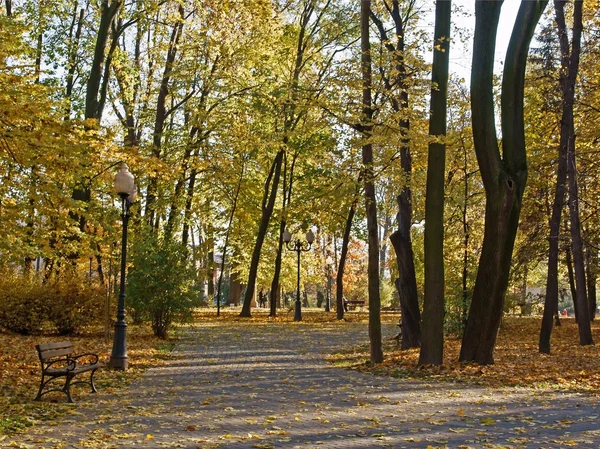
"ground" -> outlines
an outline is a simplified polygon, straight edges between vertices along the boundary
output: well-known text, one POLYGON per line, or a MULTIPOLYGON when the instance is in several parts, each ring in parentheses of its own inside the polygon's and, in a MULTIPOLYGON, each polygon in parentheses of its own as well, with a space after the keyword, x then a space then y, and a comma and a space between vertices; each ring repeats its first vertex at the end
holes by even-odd
MULTIPOLYGON (((128 351, 134 371, 142 372, 142 365, 157 365, 136 378, 106 369, 97 373, 99 393, 93 396, 85 388, 75 389, 76 405, 65 405, 60 395, 43 401, 38 417, 13 414, 32 411, 18 402, 35 396, 37 369, 28 352, 24 357, 22 379, 16 396, 6 379, 14 370, 1 363, 3 392, 11 402, 12 417, 1 411, 3 421, 33 420, 34 424, 15 434, 7 428, 0 436, 0 447, 55 448, 63 447, 134 448, 186 447, 191 448, 348 448, 507 447, 600 447, 599 402, 591 390, 596 380, 587 370, 593 370, 598 358, 596 347, 580 348, 572 338, 574 323, 566 323, 555 331, 554 339, 560 339, 569 353, 561 355, 562 346, 554 342, 556 353, 550 356, 538 355, 534 344, 533 320, 506 320, 500 335, 495 367, 463 367, 449 362, 445 368, 416 370, 409 363, 414 354, 387 353, 385 365, 371 368, 360 354, 369 339, 365 315, 350 313, 351 322, 339 322, 307 313, 302 323, 291 322, 285 317, 270 321, 263 315, 250 320, 236 320, 233 315, 210 320, 204 313, 195 324, 182 328, 172 354, 156 350, 148 356, 152 339, 132 334, 128 351), (529 377, 520 374, 531 371, 518 368, 520 358, 533 371, 529 377), (556 372, 555 365, 563 360, 574 364, 556 372), (49 414, 53 417, 45 423, 38 418, 49 414), (136 348, 136 339, 146 345, 145 349, 136 348), (502 367, 513 374, 500 375, 502 367)), ((398 316, 389 315, 384 326, 384 338, 391 345, 398 316)), ((23 338, 1 334, 3 346, 10 353, 14 347, 5 345, 7 338, 23 338)), ((28 345, 36 339, 27 337, 28 345)))

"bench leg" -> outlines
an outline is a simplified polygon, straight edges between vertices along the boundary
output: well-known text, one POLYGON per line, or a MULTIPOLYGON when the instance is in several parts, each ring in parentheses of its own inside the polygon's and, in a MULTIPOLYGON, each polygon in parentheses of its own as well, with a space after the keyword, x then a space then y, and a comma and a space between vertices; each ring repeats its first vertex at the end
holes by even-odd
POLYGON ((42 391, 45 384, 44 383, 45 377, 43 373, 42 376, 39 388, 37 395, 34 400, 37 401, 38 401, 41 399, 42 395, 42 391))
POLYGON ((70 391, 70 384, 73 377, 72 375, 67 375, 66 377, 65 384, 63 388, 63 393, 64 391, 67 396, 67 399, 69 403, 74 403, 73 399, 72 399, 70 391))
POLYGON ((93 393, 97 393, 97 390, 94 383, 94 374, 96 370, 97 369, 95 369, 91 371, 90 379, 90 383, 91 387, 93 393))

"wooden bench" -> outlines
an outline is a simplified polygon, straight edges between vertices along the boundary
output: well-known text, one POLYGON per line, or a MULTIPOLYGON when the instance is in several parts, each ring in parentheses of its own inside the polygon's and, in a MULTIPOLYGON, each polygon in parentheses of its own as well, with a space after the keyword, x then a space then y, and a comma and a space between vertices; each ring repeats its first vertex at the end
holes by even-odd
POLYGON ((353 310, 357 307, 363 307, 365 303, 365 301, 363 300, 347 300, 346 303, 347 310, 353 310))
POLYGON ((94 375, 95 371, 105 365, 98 361, 98 355, 90 353, 78 354, 73 354, 72 342, 67 341, 62 342, 41 344, 36 346, 37 353, 41 364, 42 376, 38 393, 35 399, 39 401, 44 394, 54 391, 61 391, 65 393, 69 403, 74 402, 71 396, 70 389, 71 385, 78 384, 87 384, 91 386, 92 392, 97 392, 94 383, 94 375), (53 380, 62 377, 66 378, 63 388, 56 388, 43 391, 46 386, 53 380), (86 372, 91 372, 89 381, 82 381, 72 382, 73 378, 77 375, 86 372))

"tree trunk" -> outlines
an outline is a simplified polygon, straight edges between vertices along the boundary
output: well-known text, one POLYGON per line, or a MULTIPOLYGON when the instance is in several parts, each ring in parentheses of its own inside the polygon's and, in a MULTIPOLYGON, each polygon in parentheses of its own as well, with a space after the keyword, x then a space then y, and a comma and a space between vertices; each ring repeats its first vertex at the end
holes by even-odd
POLYGON ((370 141, 373 126, 372 122, 373 114, 371 93, 372 85, 372 75, 369 32, 370 0, 362 0, 361 5, 361 60, 363 93, 362 102, 362 116, 365 143, 362 148, 362 155, 364 174, 365 204, 367 219, 368 245, 368 279, 369 313, 370 361, 374 363, 379 363, 383 361, 380 309, 378 242, 377 204, 375 192, 373 161, 373 147, 370 141))
POLYGON ((277 298, 280 285, 280 274, 282 261, 283 243, 282 235, 286 227, 286 221, 284 217, 280 221, 278 245, 274 269, 274 273, 269 294, 269 317, 276 317, 277 313, 277 298))
MULTIPOLYGON (((161 159, 162 140, 167 116, 166 104, 173 65, 177 54, 179 40, 181 36, 184 22, 183 18, 184 14, 183 8, 180 4, 179 11, 181 19, 173 28, 171 35, 161 82, 158 94, 155 115, 153 136, 152 157, 158 160, 161 159)), ((152 174, 149 178, 148 182, 145 215, 147 221, 151 228, 158 228, 157 222, 155 204, 157 198, 158 178, 158 174, 152 174)))
MULTIPOLYGON (((400 301, 402 332, 402 337, 401 348, 406 349, 420 346, 420 339, 421 335, 420 324, 420 312, 418 302, 407 300, 410 298, 418 298, 416 283, 415 278, 400 275, 395 281, 395 285, 398 292, 400 301)), ((403 233, 396 231, 389 237, 395 250, 398 268, 400 273, 405 273, 414 272, 414 259, 411 242, 405 242, 406 238, 403 233), (405 255, 406 250, 411 252, 405 255)))
POLYGON ((343 290, 344 286, 343 279, 351 230, 353 221, 355 214, 359 196, 359 188, 362 178, 362 174, 358 180, 355 195, 350 207, 346 221, 344 231, 339 259, 338 270, 336 280, 336 318, 341 321, 344 317, 344 303, 343 290))
POLYGON ((109 4, 108 0, 103 0, 101 6, 101 16, 97 34, 94 55, 86 88, 85 119, 101 119, 101 112, 99 108, 99 93, 102 79, 103 69, 106 57, 105 52, 110 30, 114 19, 121 5, 121 0, 115 0, 109 4))
POLYGON ((470 234, 468 218, 469 183, 469 177, 467 149, 462 138, 461 138, 463 154, 463 162, 464 182, 463 191, 464 197, 461 209, 461 222, 463 230, 463 263, 461 276, 462 292, 461 317, 461 323, 463 332, 466 325, 469 303, 468 281, 469 271, 469 248, 470 234))
POLYGON ((229 241, 230 234, 233 226, 233 221, 236 209, 244 173, 245 165, 246 164, 242 165, 240 174, 233 197, 233 201, 230 213, 223 249, 222 259, 220 269, 220 274, 218 279, 217 288, 217 298, 219 305, 221 300, 222 282, 224 273, 226 257, 229 241))
POLYGON ((586 269, 587 289, 590 321, 594 321, 596 313, 597 304, 596 289, 597 274, 596 269, 596 259, 594 247, 589 242, 586 246, 586 269))
POLYGON ((567 137, 562 128, 561 124, 561 140, 559 148, 557 174, 556 186, 550 222, 550 230, 547 275, 545 301, 539 341, 539 352, 549 354, 551 349, 550 345, 553 317, 558 311, 558 271, 559 249, 560 226, 562 219, 562 210, 564 206, 566 189, 567 163, 567 149, 566 142, 563 142, 563 136, 567 137))
MULTIPOLYGON (((444 332, 443 331, 445 302, 444 297, 444 255, 443 251, 444 231, 443 217, 444 213, 445 163, 445 142, 431 142, 429 146, 425 211, 424 251, 425 259, 425 279, 423 317, 423 326, 421 336, 421 346, 419 365, 430 364, 441 365, 443 361, 444 332)), ((438 138, 445 138, 447 125, 447 89, 449 66, 451 7, 451 1, 437 1, 436 6, 436 13, 434 37, 434 54, 433 59, 429 135, 438 138)))
POLYGON ((76 2, 73 13, 73 18, 69 36, 69 45, 68 68, 66 80, 65 95, 68 105, 65 112, 65 121, 70 118, 72 98, 72 93, 74 85, 74 79, 77 66, 77 51, 79 47, 79 41, 81 36, 85 10, 81 8, 77 19, 77 2, 76 2), (74 36, 73 35, 73 30, 77 20, 77 24, 74 36))
POLYGON ((185 187, 191 159, 193 150, 192 145, 188 145, 184 152, 180 168, 180 172, 172 196, 170 208, 165 228, 165 239, 170 240, 173 236, 180 217, 181 209, 181 200, 185 187))
MULTIPOLYGON (((280 224, 277 253, 275 262, 274 273, 269 294, 270 298, 270 317, 275 317, 277 312, 277 300, 280 284, 280 275, 283 252, 283 236, 286 226, 286 209, 291 199, 293 180, 293 173, 296 159, 296 155, 294 156, 290 172, 289 183, 288 182, 287 159, 286 155, 284 153, 283 166, 283 172, 282 193, 283 197, 282 208, 282 217, 280 221, 280 224)), ((285 145, 288 146, 288 139, 286 135, 283 140, 285 145)))
MULTIPOLYGON (((575 297, 574 302, 577 306, 577 320, 579 331, 580 345, 589 345, 593 344, 589 315, 589 306, 587 301, 584 254, 583 253, 583 244, 580 231, 581 227, 579 215, 578 196, 578 189, 576 177, 576 167, 574 149, 574 143, 569 145, 567 176, 569 183, 569 209, 571 225, 570 227, 573 262, 575 281, 575 297)), ((574 135, 572 139, 574 142, 574 135)))
POLYGON ((565 250, 565 257, 567 268, 567 272, 570 290, 572 300, 574 308, 574 315, 577 323, 579 318, 578 309, 578 304, 576 300, 577 296, 576 290, 575 279, 572 260, 571 249, 567 247, 565 250))
POLYGON ((386 276, 387 259, 388 253, 388 248, 387 239, 391 229, 392 225, 392 218, 388 210, 385 211, 384 223, 380 238, 379 239, 380 244, 379 253, 379 276, 382 281, 386 276))
POLYGON ((262 204, 262 214, 251 261, 246 292, 240 317, 251 317, 251 304, 254 293, 261 251, 264 240, 273 211, 279 183, 284 154, 284 150, 280 150, 277 154, 273 162, 268 176, 265 182, 262 204))
POLYGON ((182 231, 182 245, 184 248, 187 247, 189 236, 191 216, 192 214, 192 207, 194 198, 195 186, 197 176, 198 172, 196 168, 193 168, 191 171, 186 194, 186 199, 184 217, 184 221, 182 231))
MULTIPOLYGON (((583 0, 575 0, 573 14, 573 35, 571 45, 571 53, 569 57, 569 68, 565 90, 563 92, 563 119, 568 132, 567 145, 567 171, 570 223, 576 290, 576 300, 578 312, 578 322, 580 345, 593 345, 589 315, 589 306, 587 302, 584 253, 581 235, 581 228, 579 208, 576 160, 575 132, 573 110, 573 103, 575 95, 575 87, 579 64, 581 43, 582 23, 582 14, 583 0)), ((555 0, 557 23, 560 35, 566 35, 566 27, 564 17, 564 5, 567 0, 555 0)))
POLYGON ((239 278, 238 272, 236 271, 236 267, 232 265, 231 270, 230 279, 229 302, 234 304, 237 307, 240 303, 242 287, 239 278))
POLYGON ((486 207, 484 236, 477 277, 459 357, 460 361, 470 361, 486 364, 493 363, 493 353, 501 318, 508 281, 514 243, 517 231, 522 199, 527 177, 523 107, 524 80, 529 45, 547 0, 522 0, 507 50, 502 83, 501 106, 503 157, 501 157, 496 132, 494 107, 493 72, 496 35, 502 1, 476 0, 476 20, 471 78, 471 102, 474 143, 486 195, 486 207))
MULTIPOLYGON (((401 165, 405 180, 401 188, 401 192, 397 199, 399 211, 398 215, 399 229, 390 236, 396 255, 399 273, 399 279, 395 282, 398 290, 402 314, 402 348, 416 347, 420 346, 420 317, 414 259, 411 236, 412 216, 412 192, 410 184, 412 165, 409 134, 410 124, 408 118, 400 118, 399 123, 401 138, 401 165)), ((391 56, 394 67, 393 74, 383 77, 386 91, 399 91, 398 95, 391 95, 391 106, 395 112, 404 112, 408 110, 409 102, 407 80, 409 71, 406 66, 404 58, 405 38, 405 25, 410 15, 408 11, 405 19, 401 16, 399 0, 393 0, 389 11, 394 24, 394 35, 391 40, 383 23, 375 14, 370 14, 380 34, 381 41, 391 56)))

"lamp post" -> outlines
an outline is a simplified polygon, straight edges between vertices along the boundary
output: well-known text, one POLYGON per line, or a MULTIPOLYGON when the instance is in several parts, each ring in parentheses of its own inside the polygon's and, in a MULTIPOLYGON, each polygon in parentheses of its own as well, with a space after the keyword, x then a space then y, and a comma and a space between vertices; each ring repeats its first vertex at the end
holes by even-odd
POLYGON ((332 281, 331 276, 331 268, 334 262, 331 256, 327 256, 325 263, 326 263, 327 269, 327 292, 325 310, 326 312, 330 312, 331 308, 331 285, 332 281))
POLYGON ((117 369, 127 370, 128 365, 126 335, 127 325, 125 321, 125 289, 126 267, 127 234, 130 215, 130 206, 135 200, 137 189, 134 182, 134 177, 129 171, 127 166, 124 162, 115 177, 115 189, 122 201, 122 216, 123 224, 120 273, 120 287, 118 299, 117 318, 114 327, 115 331, 112 351, 110 359, 110 366, 117 369))
POLYGON ((294 251, 297 253, 297 294, 295 306, 294 321, 302 321, 301 311, 300 288, 300 256, 301 252, 310 250, 315 237, 311 230, 308 231, 306 235, 306 241, 304 242, 297 238, 293 243, 291 242, 292 236, 286 228, 283 234, 283 240, 286 244, 287 250, 294 251))

